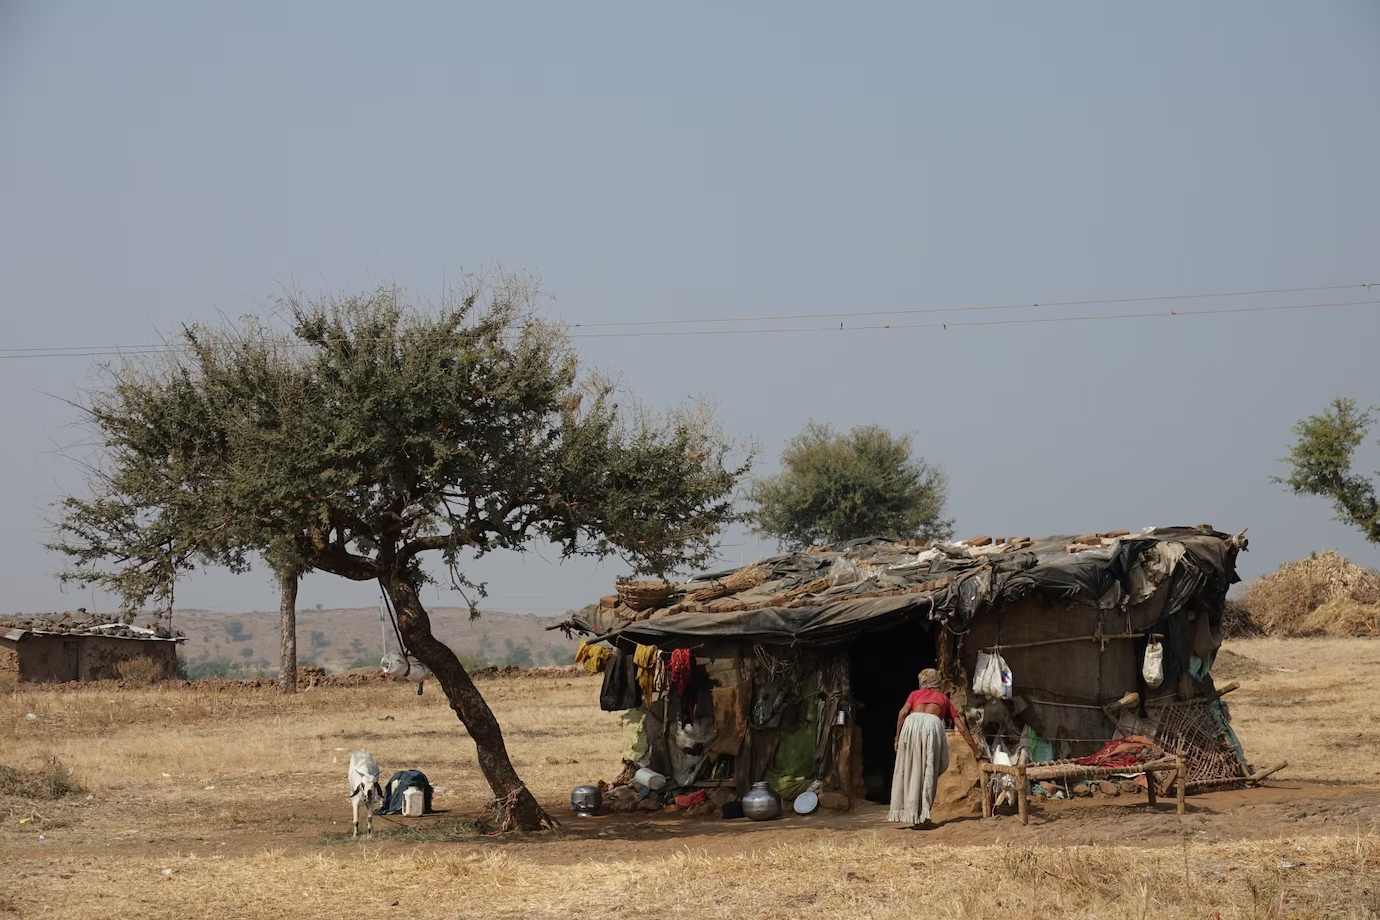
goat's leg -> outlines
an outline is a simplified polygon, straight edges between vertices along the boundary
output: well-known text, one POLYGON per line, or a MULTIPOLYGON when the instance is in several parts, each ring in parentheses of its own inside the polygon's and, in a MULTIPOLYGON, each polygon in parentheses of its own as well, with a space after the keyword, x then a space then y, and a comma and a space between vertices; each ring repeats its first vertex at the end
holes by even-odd
POLYGON ((352 837, 358 837, 359 811, 360 800, 357 794, 352 799, 353 827, 352 837))

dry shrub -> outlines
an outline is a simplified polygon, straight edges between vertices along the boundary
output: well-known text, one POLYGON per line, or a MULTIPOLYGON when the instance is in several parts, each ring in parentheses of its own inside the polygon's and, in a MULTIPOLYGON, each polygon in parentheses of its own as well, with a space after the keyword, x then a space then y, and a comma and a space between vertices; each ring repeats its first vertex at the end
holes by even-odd
POLYGON ((136 686, 147 686, 166 678, 165 669, 161 663, 149 658, 141 657, 136 657, 121 661, 117 666, 117 672, 122 680, 136 686))
POLYGON ((1260 636, 1263 632, 1252 616, 1246 604, 1239 600, 1230 598, 1225 602, 1221 623, 1223 638, 1250 638, 1260 636))
POLYGON ((1380 635, 1380 573, 1355 564, 1335 552, 1327 551, 1282 565, 1274 574, 1257 579, 1246 588, 1244 602, 1251 620, 1267 635, 1288 637, 1309 635, 1366 636, 1380 635))
POLYGON ((35 800, 53 800, 86 792, 71 771, 58 758, 53 757, 37 770, 26 770, 0 764, 0 795, 11 796, 35 800))

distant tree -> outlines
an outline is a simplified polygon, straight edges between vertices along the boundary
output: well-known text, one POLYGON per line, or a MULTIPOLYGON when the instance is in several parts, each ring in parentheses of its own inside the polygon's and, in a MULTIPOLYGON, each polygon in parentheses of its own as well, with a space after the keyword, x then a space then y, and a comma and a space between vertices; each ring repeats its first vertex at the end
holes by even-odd
POLYGON ((327 636, 324 631, 314 631, 311 632, 310 641, 312 649, 321 649, 331 645, 331 641, 327 636))
POLYGON ((238 643, 252 640, 252 634, 246 633, 243 623, 237 620, 233 620, 224 624, 224 628, 228 638, 233 642, 238 643))
POLYGON ((323 605, 320 603, 315 604, 315 609, 319 611, 323 609, 323 605))
POLYGON ((788 443, 781 457, 782 473, 753 482, 748 497, 756 506, 749 519, 755 532, 776 539, 783 547, 798 548, 874 535, 889 535, 899 538, 946 539, 953 534, 953 521, 944 516, 948 484, 942 469, 913 456, 911 436, 897 436, 878 426, 857 426, 846 434, 836 433, 830 425, 811 422, 788 443))
POLYGON ((1272 482, 1284 484, 1297 495, 1309 495, 1330 499, 1337 520, 1358 528, 1368 541, 1380 543, 1380 506, 1375 483, 1371 477, 1355 472, 1353 468, 1354 453, 1365 440, 1372 426, 1374 409, 1360 410, 1352 398, 1337 398, 1320 414, 1308 417, 1295 424, 1292 430, 1296 438, 1285 461, 1292 471, 1288 477, 1271 477, 1272 482))
POLYGON ((254 650, 250 647, 245 647, 240 650, 240 657, 247 659, 251 659, 254 654, 254 650))
POLYGON ((392 287, 357 297, 311 301, 290 294, 279 306, 291 332, 252 318, 234 329, 185 328, 177 344, 148 363, 116 367, 86 407, 101 449, 89 498, 64 501, 55 547, 70 557, 66 579, 118 591, 128 607, 170 588, 174 575, 207 563, 242 571, 254 553, 269 559, 274 571, 323 572, 358 581, 376 581, 393 603, 405 649, 431 671, 475 744, 480 768, 499 804, 492 817, 505 826, 540 828, 551 821, 513 769, 499 724, 452 650, 435 638, 420 593, 431 578, 423 560, 437 558, 455 587, 482 599, 485 590, 463 572, 464 563, 498 549, 524 551, 534 540, 557 546, 562 556, 623 557, 635 572, 660 575, 705 564, 716 555, 723 526, 740 519, 732 497, 752 455, 724 437, 708 408, 694 404, 659 417, 632 404, 604 377, 582 373, 568 334, 533 313, 535 290, 523 279, 502 275, 494 285, 475 278, 463 295, 419 311, 392 287))
POLYGON ((505 654, 504 663, 511 666, 530 667, 533 663, 532 650, 528 644, 516 645, 512 639, 504 639, 505 654))

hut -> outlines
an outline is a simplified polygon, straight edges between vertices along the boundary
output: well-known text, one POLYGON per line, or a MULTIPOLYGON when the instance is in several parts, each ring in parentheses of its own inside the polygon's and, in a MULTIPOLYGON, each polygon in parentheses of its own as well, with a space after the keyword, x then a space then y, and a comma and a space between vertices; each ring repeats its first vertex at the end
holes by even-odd
POLYGON ((627 771, 644 766, 668 777, 672 789, 731 787, 739 795, 763 779, 787 799, 809 788, 845 808, 863 799, 884 802, 889 798, 896 714, 922 668, 937 667, 952 697, 991 750, 998 744, 1030 763, 1095 755, 1110 739, 1136 735, 1187 757, 1190 782, 1243 778, 1251 773, 1210 670, 1221 641, 1221 616, 1245 539, 1205 525, 1035 539, 986 537, 934 545, 869 538, 767 558, 744 568, 701 575, 684 584, 628 582, 562 624, 586 636, 579 657, 605 671, 602 708, 624 711, 627 771), (1000 655, 1011 675, 1009 692, 974 693, 975 668, 980 653, 1000 655), (1163 673, 1146 678, 1146 650, 1159 646, 1163 673))
POLYGON ((154 664, 149 673, 172 679, 177 673, 177 644, 184 640, 163 629, 141 627, 87 616, 83 610, 70 614, 12 619, 0 624, 0 674, 14 681, 35 683, 109 680, 120 679, 120 666, 126 661, 144 659, 154 664))

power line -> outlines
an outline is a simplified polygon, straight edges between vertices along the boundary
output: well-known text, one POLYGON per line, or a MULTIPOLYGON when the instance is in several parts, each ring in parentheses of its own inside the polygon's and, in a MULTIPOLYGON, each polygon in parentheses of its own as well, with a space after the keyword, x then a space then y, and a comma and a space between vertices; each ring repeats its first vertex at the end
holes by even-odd
POLYGON ((957 321, 949 322, 935 321, 924 323, 810 327, 785 327, 758 329, 672 330, 645 332, 619 332, 588 334, 573 334, 572 338, 617 338, 683 336, 711 336, 821 332, 850 332, 907 329, 945 329, 963 327, 1050 323, 1064 323, 1160 317, 1269 312, 1346 307, 1380 304, 1380 300, 1357 301, 1196 310, 1162 311, 1113 314, 1099 314, 1063 317, 1044 317, 957 321))
POLYGON ((754 317, 735 317, 629 321, 586 323, 570 323, 571 328, 586 328, 726 323, 767 322, 793 320, 966 312, 1081 306, 1100 304, 1176 301, 1322 291, 1330 291, 1371 287, 1369 283, 1291 288, 1247 290, 1243 291, 1099 299, 1073 301, 897 309, 891 310, 857 311, 773 315, 754 317))
MULTIPOLYGON (((982 320, 935 321, 922 323, 890 323, 863 325, 769 327, 752 329, 660 329, 645 331, 571 332, 571 338, 613 338, 691 336, 712 336, 867 331, 1079 322, 1160 317, 1291 311, 1348 307, 1378 304, 1377 300, 1354 301, 1189 310, 1170 310, 1130 313, 982 320)), ((1264 294, 1372 288, 1372 283, 1216 293, 983 306, 965 306, 884 311, 857 311, 770 317, 733 317, 716 320, 686 319, 682 320, 634 321, 623 323, 573 324, 571 328, 587 328, 625 326, 658 326, 697 323, 737 323, 795 319, 885 316, 1044 308, 1101 304, 1157 302, 1249 296, 1264 294)), ((189 348, 184 342, 126 346, 118 345, 60 346, 0 349, 0 361, 34 358, 134 356, 165 353, 189 348)), ((286 341, 279 344, 295 348, 315 346, 314 342, 286 341)))

